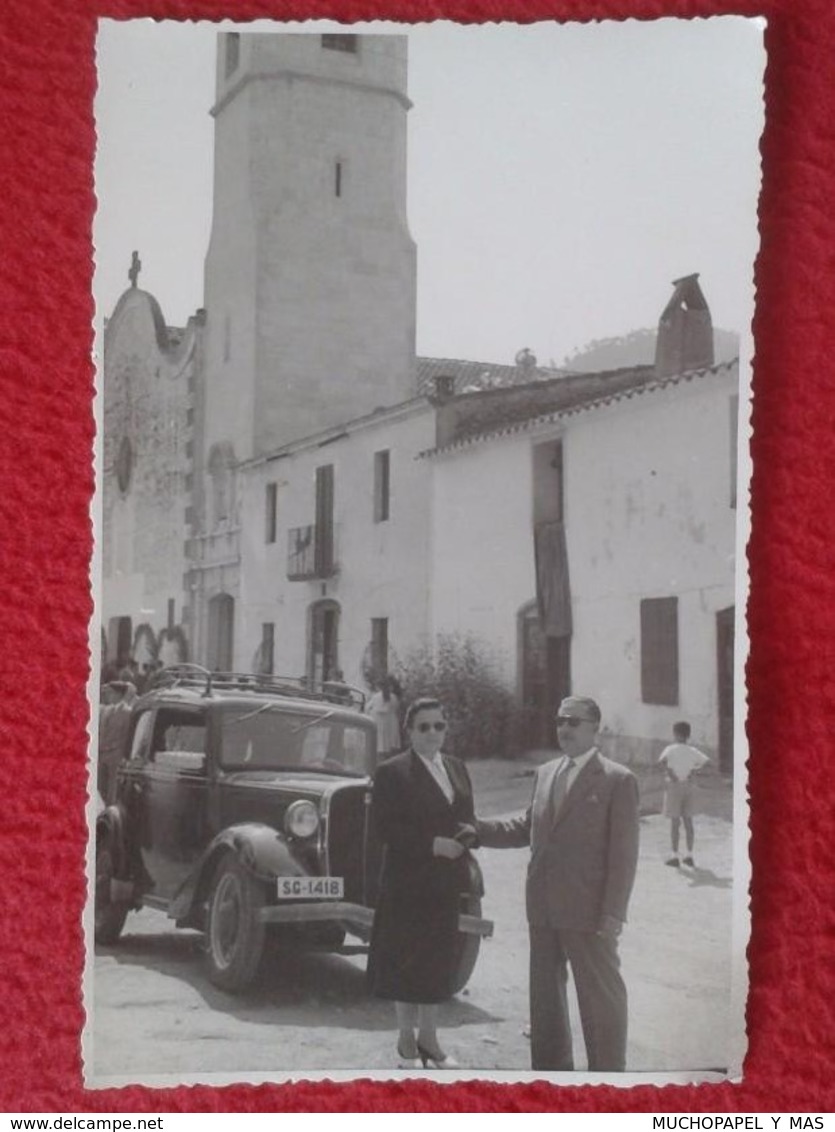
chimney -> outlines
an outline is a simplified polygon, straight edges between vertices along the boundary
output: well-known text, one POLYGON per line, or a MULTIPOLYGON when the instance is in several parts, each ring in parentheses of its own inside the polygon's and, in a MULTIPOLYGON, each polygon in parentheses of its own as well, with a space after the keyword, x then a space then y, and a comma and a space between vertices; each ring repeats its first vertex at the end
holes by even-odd
POLYGON ((710 367, 714 364, 713 330, 710 312, 698 282, 698 272, 673 281, 674 292, 659 320, 656 346, 655 369, 657 377, 665 377, 692 370, 710 367))

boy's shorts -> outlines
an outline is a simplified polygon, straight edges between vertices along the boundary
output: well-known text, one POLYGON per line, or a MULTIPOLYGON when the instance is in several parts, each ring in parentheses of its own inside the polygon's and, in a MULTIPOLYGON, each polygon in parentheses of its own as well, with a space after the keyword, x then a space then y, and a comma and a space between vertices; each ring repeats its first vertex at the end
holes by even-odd
POLYGON ((664 817, 673 818, 692 817, 695 811, 695 791, 694 784, 688 780, 681 782, 667 782, 664 801, 664 817))

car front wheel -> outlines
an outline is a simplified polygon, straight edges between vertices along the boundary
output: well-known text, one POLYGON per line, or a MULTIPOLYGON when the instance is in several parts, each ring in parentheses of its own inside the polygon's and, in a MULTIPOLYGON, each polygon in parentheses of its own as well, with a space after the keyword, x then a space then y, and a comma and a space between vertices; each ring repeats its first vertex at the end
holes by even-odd
POLYGON ((209 976, 214 985, 228 991, 240 991, 255 979, 264 952, 265 926, 259 915, 264 903, 263 887, 240 863, 235 857, 227 856, 221 862, 214 876, 209 899, 206 932, 206 948, 209 976))

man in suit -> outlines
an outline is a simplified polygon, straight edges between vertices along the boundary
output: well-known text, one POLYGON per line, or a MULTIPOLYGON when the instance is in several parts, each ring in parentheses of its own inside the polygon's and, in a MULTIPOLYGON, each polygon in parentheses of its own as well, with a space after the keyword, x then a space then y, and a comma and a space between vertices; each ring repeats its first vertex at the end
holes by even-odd
POLYGON ((596 745, 601 717, 597 702, 587 697, 571 697, 562 700, 556 720, 561 756, 538 768, 530 809, 513 820, 477 822, 478 840, 485 847, 532 846, 525 889, 530 937, 530 992, 532 1069, 567 1072, 574 1068, 567 998, 567 968, 570 964, 576 989, 590 1071, 625 1071, 628 995, 620 971, 618 944, 636 871, 639 833, 638 785, 630 770, 604 757, 596 745))

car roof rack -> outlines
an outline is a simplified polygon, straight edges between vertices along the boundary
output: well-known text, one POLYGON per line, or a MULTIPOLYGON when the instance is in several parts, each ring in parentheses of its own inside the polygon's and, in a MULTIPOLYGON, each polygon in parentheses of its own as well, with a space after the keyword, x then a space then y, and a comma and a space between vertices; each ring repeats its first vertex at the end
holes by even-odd
POLYGON ((151 689, 170 688, 202 688, 203 697, 210 697, 215 690, 268 693, 321 702, 330 702, 362 711, 365 705, 365 695, 362 690, 340 681, 323 681, 319 689, 310 688, 306 678, 273 674, 238 672, 212 671, 198 664, 182 662, 165 667, 157 672, 151 685, 151 689))

